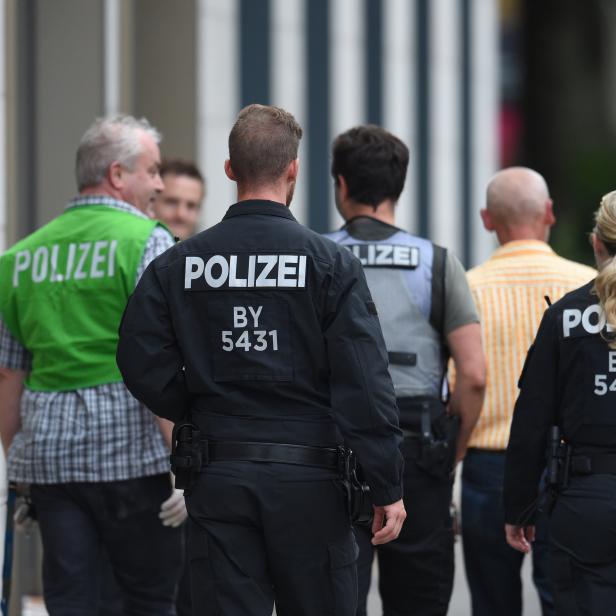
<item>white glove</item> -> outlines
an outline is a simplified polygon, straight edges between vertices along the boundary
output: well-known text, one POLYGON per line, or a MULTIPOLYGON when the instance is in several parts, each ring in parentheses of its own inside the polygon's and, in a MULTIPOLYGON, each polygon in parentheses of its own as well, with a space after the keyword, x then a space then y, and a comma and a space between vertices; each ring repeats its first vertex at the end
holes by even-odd
POLYGON ((14 529, 18 531, 28 534, 36 527, 36 520, 33 516, 33 509, 31 503, 27 500, 18 496, 13 517, 14 529))
POLYGON ((159 516, 164 526, 178 527, 184 522, 187 517, 187 512, 184 499, 183 490, 177 489, 173 489, 170 497, 162 503, 159 516))

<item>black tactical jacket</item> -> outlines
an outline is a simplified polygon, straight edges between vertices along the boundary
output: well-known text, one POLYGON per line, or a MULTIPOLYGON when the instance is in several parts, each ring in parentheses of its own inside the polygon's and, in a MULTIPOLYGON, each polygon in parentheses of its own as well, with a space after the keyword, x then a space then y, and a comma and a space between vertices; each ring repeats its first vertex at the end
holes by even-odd
POLYGON ((213 440, 241 440, 331 446, 344 442, 357 453, 373 493, 375 504, 389 504, 401 498, 402 459, 398 449, 401 437, 393 388, 387 369, 387 355, 375 309, 359 262, 348 250, 298 224, 286 206, 268 201, 244 201, 231 206, 221 223, 169 249, 148 267, 129 301, 121 325, 117 359, 128 389, 157 415, 176 421, 189 417, 213 440))
POLYGON ((520 393, 515 406, 506 462, 505 489, 506 522, 513 524, 523 523, 537 496, 539 481, 546 462, 547 439, 550 426, 558 425, 566 442, 571 445, 575 454, 616 453, 616 350, 609 347, 606 339, 611 336, 596 296, 592 294, 593 281, 569 293, 547 310, 543 318, 534 343, 529 352, 520 381, 520 393))

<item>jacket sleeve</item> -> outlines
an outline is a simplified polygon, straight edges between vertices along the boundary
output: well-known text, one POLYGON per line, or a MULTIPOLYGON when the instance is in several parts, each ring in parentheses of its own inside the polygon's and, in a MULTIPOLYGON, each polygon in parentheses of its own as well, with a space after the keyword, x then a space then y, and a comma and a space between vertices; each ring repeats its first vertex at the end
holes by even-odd
POLYGON ((186 385, 184 369, 184 360, 175 335, 170 317, 168 304, 155 267, 156 261, 147 268, 129 300, 120 325, 118 346, 116 360, 126 385, 132 394, 158 416, 174 421, 180 420, 190 408, 191 396, 186 385))
POLYGON ((330 365, 331 401, 334 418, 348 446, 355 451, 371 490, 374 504, 379 505, 391 504, 402 498, 402 480, 403 460, 399 447, 403 436, 399 428, 399 416, 392 382, 388 372, 387 353, 376 311, 360 263, 350 254, 339 254, 329 286, 324 331, 330 365))
POLYGON ((544 315, 534 343, 529 351, 520 380, 520 391, 514 410, 509 441, 506 454, 504 485, 505 521, 510 524, 525 525, 531 523, 538 495, 541 476, 546 466, 547 439, 550 427, 558 423, 558 401, 557 397, 558 365, 558 354, 557 315, 552 307, 544 315))

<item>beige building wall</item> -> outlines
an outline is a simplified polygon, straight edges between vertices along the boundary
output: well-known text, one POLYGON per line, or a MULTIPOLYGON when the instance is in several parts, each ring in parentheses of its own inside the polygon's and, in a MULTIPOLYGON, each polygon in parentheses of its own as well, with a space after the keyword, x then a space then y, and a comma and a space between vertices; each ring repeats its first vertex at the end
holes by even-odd
POLYGON ((34 169, 36 213, 35 223, 37 227, 47 222, 62 211, 67 201, 76 194, 74 174, 74 157, 76 146, 84 130, 94 118, 103 114, 103 87, 102 0, 37 0, 35 21, 35 105, 34 110, 35 136, 33 157, 34 169))
POLYGON ((106 0, 0 0, 6 9, 5 49, 7 120, 7 185, 6 230, 3 234, 5 248, 61 213, 67 201, 75 196, 74 157, 79 139, 93 119, 105 113, 106 64, 109 60, 109 44, 117 45, 120 66, 116 76, 119 95, 118 111, 146 117, 163 132, 163 155, 194 158, 196 146, 195 131, 195 0, 119 0, 118 23, 109 37, 105 37, 106 0))
POLYGON ((196 12, 194 0, 134 0, 134 113, 148 118, 163 134, 161 149, 163 156, 194 159, 196 148, 195 116, 196 98, 196 12))

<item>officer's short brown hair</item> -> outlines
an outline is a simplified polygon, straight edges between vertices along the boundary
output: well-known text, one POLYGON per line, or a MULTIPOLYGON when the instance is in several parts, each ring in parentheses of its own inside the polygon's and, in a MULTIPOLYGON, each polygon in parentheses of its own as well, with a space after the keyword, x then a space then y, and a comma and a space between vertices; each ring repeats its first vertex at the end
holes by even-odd
POLYGON ((303 133, 302 129, 292 114, 279 107, 253 104, 241 109, 229 136, 229 154, 230 164, 236 179, 240 183, 266 183, 278 179, 290 163, 297 158, 299 143, 303 133))

